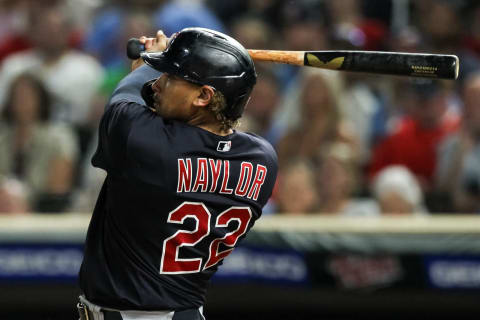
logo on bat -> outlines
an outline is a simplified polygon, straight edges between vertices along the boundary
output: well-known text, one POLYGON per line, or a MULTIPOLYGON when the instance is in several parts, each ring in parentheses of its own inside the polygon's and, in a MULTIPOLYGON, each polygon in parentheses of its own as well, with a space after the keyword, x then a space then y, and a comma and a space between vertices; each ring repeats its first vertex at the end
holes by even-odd
POLYGON ((321 60, 316 56, 314 54, 308 53, 307 53, 306 57, 309 65, 315 67, 317 67, 327 69, 339 69, 342 65, 344 61, 345 57, 337 57, 325 62, 321 60))

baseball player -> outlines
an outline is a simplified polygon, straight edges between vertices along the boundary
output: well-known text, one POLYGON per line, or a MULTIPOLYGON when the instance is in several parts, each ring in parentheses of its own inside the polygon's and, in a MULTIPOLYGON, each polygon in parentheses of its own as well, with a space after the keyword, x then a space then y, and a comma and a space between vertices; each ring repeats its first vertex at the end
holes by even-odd
POLYGON ((202 28, 186 28, 168 39, 160 30, 154 38, 140 38, 147 50, 132 65, 132 72, 122 80, 112 95, 100 124, 98 149, 92 160, 93 165, 105 169, 108 173, 97 201, 87 235, 84 258, 80 272, 80 287, 83 293, 78 306, 81 319, 127 320, 142 319, 166 320, 203 319, 202 309, 209 280, 222 262, 251 228, 271 194, 277 174, 277 157, 271 145, 256 135, 235 131, 234 126, 242 114, 256 81, 256 74, 253 62, 248 53, 238 42, 225 34, 202 28))

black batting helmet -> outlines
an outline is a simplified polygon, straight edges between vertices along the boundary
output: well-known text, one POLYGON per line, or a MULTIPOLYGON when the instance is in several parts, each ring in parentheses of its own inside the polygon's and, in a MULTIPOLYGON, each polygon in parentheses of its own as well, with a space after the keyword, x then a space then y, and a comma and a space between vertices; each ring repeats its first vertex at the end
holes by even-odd
POLYGON ((221 92, 226 99, 227 107, 223 113, 229 119, 236 120, 241 116, 249 98, 251 92, 256 82, 256 74, 254 64, 246 49, 234 39, 222 33, 204 28, 187 28, 174 35, 165 51, 161 52, 144 52, 140 55, 146 63, 156 70, 180 77, 187 81, 201 85, 208 85, 221 92))

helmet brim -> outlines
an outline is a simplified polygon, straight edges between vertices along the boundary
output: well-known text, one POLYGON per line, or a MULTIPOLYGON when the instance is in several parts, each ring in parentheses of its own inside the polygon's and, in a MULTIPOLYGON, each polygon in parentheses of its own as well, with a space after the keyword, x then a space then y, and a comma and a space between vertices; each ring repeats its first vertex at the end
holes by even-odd
POLYGON ((182 68, 176 62, 172 62, 165 54, 165 52, 142 52, 141 55, 142 58, 147 65, 156 70, 161 72, 176 76, 185 80, 186 81, 199 85, 203 85, 203 83, 190 75, 186 74, 182 72, 182 68))
POLYGON ((167 59, 164 53, 165 52, 142 52, 140 55, 143 60, 147 65, 156 70, 162 72, 172 74, 176 74, 178 69, 171 65, 167 59))

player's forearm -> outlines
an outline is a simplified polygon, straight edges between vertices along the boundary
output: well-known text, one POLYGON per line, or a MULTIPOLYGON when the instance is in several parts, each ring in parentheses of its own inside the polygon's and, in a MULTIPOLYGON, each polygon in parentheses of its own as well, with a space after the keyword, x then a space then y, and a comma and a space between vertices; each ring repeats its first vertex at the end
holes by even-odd
MULTIPOLYGON (((131 71, 119 84, 113 93, 107 106, 109 106, 123 100, 144 105, 146 104, 141 95, 141 89, 145 83, 153 79, 160 77, 161 73, 145 65, 141 57, 132 63, 131 71)), ((143 36, 138 40, 144 45, 147 52, 161 52, 165 49, 169 40, 163 32, 164 31, 159 30, 154 38, 150 38, 143 36)))

